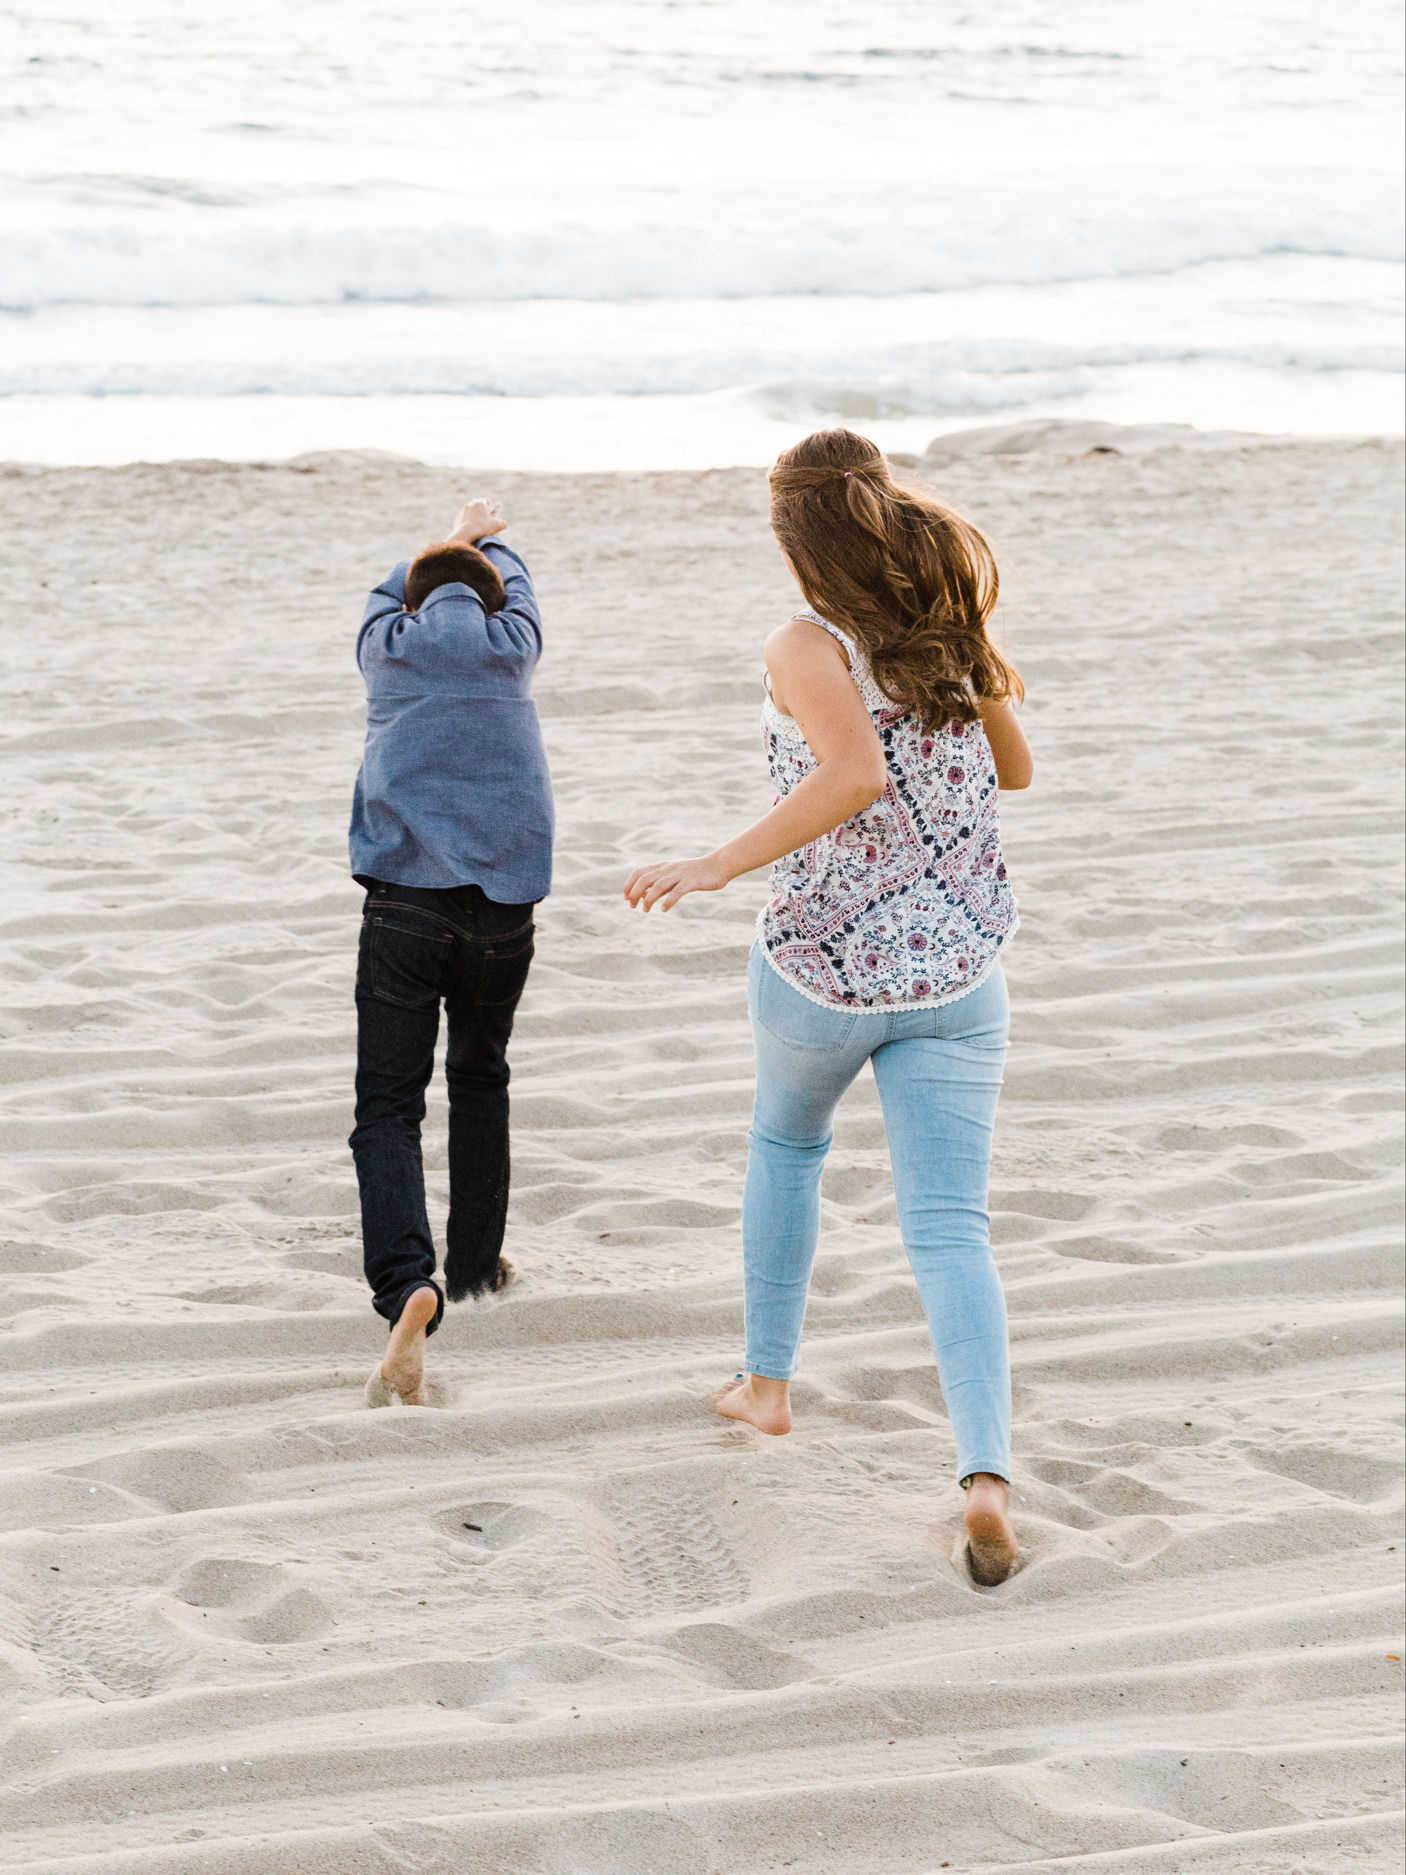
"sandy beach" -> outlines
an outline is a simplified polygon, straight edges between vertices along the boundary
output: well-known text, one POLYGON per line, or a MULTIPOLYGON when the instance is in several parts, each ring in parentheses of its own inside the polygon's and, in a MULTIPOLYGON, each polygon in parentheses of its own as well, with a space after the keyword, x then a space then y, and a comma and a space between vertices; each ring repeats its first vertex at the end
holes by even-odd
MULTIPOLYGON (((1002 829, 1024 923, 1007 959, 1015 1026, 992 1183, 993 1228, 1012 1317, 1020 1571, 999 1590, 976 1589, 953 1559, 961 1513, 948 1426, 897 1228, 877 1099, 866 1075, 840 1112, 793 1436, 773 1441, 714 1417, 708 1395, 741 1356, 740 1201, 752 1067, 742 977, 763 878, 645 920, 619 897, 631 865, 710 846, 770 801, 758 729, 762 640, 795 599, 767 530, 761 472, 491 477, 543 597, 548 647, 536 689, 558 792, 558 868, 514 1045, 513 1288, 450 1314, 431 1347, 436 1407, 366 1412, 360 1390, 385 1336, 363 1286, 349 1132, 358 891, 346 875, 345 826, 364 717, 352 646, 365 590, 489 478, 370 455, 78 470, 0 467, 5 590, 0 1055, 0 1869, 8 1875, 887 1875, 1100 1869, 1114 1875, 1299 1875, 1396 1869, 1400 1852, 1400 442, 1241 440, 1041 425, 950 439, 913 470, 990 531, 1005 573, 1000 630, 1026 678, 1036 786, 1005 804, 1002 829)), ((427 1158, 437 1228, 444 1203, 443 1086, 433 1092, 427 1158)))

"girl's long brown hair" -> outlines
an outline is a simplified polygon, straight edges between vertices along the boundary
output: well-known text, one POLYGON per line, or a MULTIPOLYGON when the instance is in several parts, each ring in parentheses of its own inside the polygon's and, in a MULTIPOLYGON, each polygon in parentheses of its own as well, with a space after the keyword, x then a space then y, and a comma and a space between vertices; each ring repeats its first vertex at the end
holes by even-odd
POLYGON ((953 720, 977 721, 977 698, 1023 699, 1024 683, 987 636, 986 624, 996 603, 999 581, 993 552, 977 528, 934 499, 907 490, 894 483, 884 456, 872 442, 843 428, 816 432, 781 454, 770 474, 771 524, 810 605, 823 617, 851 633, 866 655, 879 687, 930 732, 953 720))

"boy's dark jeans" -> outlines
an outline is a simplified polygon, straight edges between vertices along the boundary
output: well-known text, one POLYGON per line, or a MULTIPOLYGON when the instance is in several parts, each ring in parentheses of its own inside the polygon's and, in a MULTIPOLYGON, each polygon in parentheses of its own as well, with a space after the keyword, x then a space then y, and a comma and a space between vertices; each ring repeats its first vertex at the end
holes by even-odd
POLYGON ((473 885, 439 891, 368 881, 357 969, 358 1052, 355 1127, 350 1137, 360 1190, 365 1269, 377 1312, 393 1324, 413 1289, 428 1285, 438 1296, 431 1334, 441 1321, 445 1296, 434 1279, 436 1258, 427 1216, 421 1150, 421 1130, 443 998, 449 1021, 447 1059, 450 1203, 444 1285, 453 1300, 497 1286, 509 1186, 509 1116, 507 1043, 533 954, 533 904, 498 904, 473 885))

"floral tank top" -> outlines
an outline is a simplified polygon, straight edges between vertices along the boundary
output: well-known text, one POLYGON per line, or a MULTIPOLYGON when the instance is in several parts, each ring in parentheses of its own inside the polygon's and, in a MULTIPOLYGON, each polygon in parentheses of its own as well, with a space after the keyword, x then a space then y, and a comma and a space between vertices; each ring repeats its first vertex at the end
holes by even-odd
MULTIPOLYGON (((958 999, 984 981, 1019 921, 999 842, 998 787, 992 752, 983 725, 954 722, 928 734, 879 688, 860 649, 844 632, 812 611, 803 613, 845 646, 854 680, 878 732, 889 774, 884 794, 851 820, 774 863, 771 898, 759 918, 759 937, 767 959, 783 978, 814 1002, 863 1013, 934 1005, 958 999)), ((797 722, 780 712, 768 693, 762 711, 769 768, 780 799, 817 767, 797 722)))

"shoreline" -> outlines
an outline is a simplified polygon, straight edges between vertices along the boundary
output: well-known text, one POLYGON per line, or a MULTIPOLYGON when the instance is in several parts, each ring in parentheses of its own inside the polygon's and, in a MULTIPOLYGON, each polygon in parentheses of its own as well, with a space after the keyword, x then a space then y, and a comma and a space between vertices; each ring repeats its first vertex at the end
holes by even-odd
POLYGON ((271 394, 194 398, 134 395, 0 398, 0 459, 70 466, 123 466, 139 459, 252 461, 372 447, 446 468, 507 464, 491 472, 630 473, 764 465, 806 431, 841 421, 863 431, 885 450, 921 454, 933 437, 1024 422, 1110 422, 1141 429, 1179 420, 1204 428, 1277 436, 1403 435, 1399 377, 1367 373, 1262 373, 1251 395, 1232 370, 1206 369, 1189 384, 1170 371, 1145 386, 1044 398, 1018 385, 995 392, 986 414, 965 410, 949 415, 903 414, 890 408, 882 392, 855 393, 842 400, 843 416, 743 389, 677 395, 293 397, 271 394))
MULTIPOLYGON (((1378 450, 1388 456, 1406 454, 1406 435, 1372 432, 1313 434, 1204 429, 1184 423, 1124 423, 1056 417, 974 425, 936 431, 922 451, 895 449, 884 452, 898 476, 930 477, 968 464, 1008 469, 1103 455, 1139 461, 1171 455, 1210 456, 1293 450, 1378 450)), ((738 463, 669 468, 564 469, 560 468, 499 469, 473 464, 459 466, 369 446, 307 450, 291 456, 245 457, 198 456, 105 463, 55 462, 0 458, 0 477, 12 480, 59 475, 111 477, 152 473, 204 476, 217 472, 351 475, 357 477, 411 474, 439 481, 447 488, 496 483, 509 486, 556 483, 587 486, 615 481, 627 485, 718 477, 764 478, 768 464, 738 463)))

